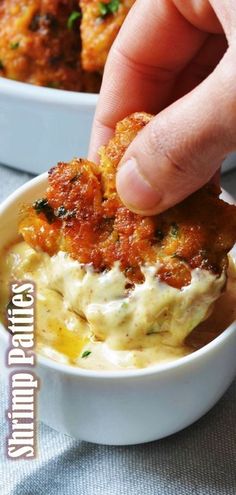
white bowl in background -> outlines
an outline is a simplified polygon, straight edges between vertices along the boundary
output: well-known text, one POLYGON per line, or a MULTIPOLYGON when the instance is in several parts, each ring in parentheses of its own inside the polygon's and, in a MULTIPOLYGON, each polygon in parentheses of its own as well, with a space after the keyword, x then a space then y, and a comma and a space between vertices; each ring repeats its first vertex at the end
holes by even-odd
MULTIPOLYGON (((39 396, 40 404, 39 418, 48 425, 75 438, 97 443, 116 445, 125 445, 141 443, 156 440, 181 430, 195 421, 208 411, 220 398, 233 380, 236 372, 235 350, 236 344, 236 321, 213 341, 194 353, 167 364, 157 365, 151 368, 135 370, 113 371, 95 371, 81 369, 59 363, 38 355, 35 372, 41 379, 39 396)), ((43 174, 23 186, 14 193, 0 206, 0 249, 16 238, 19 206, 23 203, 33 201, 44 193, 47 182, 47 174, 43 174)), ((9 343, 9 336, 5 328, 0 324, 0 362, 4 363, 5 354, 9 343)), ((13 370, 2 366, 2 373, 6 379, 13 370)))
MULTIPOLYGON (((40 87, 6 79, 0 77, 0 163, 36 174, 44 172, 59 161, 67 161, 76 156, 87 157, 88 147, 93 117, 98 99, 98 95, 40 87)), ((236 167, 236 156, 234 152, 225 161, 222 170, 226 171, 236 167)), ((144 110, 137 107, 137 111, 144 110)))
POLYGON ((81 93, 34 86, 24 83, 8 80, 0 77, 0 163, 34 173, 40 173, 48 169, 59 161, 67 161, 76 156, 86 157, 92 122, 98 97, 96 94, 81 93))

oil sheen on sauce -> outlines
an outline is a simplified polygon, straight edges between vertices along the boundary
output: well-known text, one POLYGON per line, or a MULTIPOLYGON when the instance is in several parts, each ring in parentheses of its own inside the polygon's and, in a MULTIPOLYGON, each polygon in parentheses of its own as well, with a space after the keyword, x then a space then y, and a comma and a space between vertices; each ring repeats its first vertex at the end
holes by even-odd
MULTIPOLYGON (((48 256, 43 253, 36 252, 24 242, 19 242, 9 247, 2 253, 0 269, 0 311, 3 320, 6 306, 9 300, 9 280, 14 279, 30 279, 36 281, 37 295, 37 328, 36 332, 37 340, 37 352, 49 358, 59 362, 83 368, 117 370, 149 367, 160 363, 172 361, 188 354, 210 342, 236 319, 236 272, 235 265, 231 259, 229 267, 227 289, 219 298, 210 317, 200 324, 188 335, 187 327, 177 335, 166 332, 164 327, 159 331, 147 331, 144 338, 135 325, 131 326, 131 335, 124 334, 125 326, 124 314, 130 320, 135 310, 135 304, 131 313, 127 313, 127 301, 118 297, 119 311, 112 312, 105 329, 103 320, 98 328, 98 332, 93 331, 93 318, 96 313, 99 323, 99 303, 104 300, 104 295, 97 294, 95 309, 92 305, 90 325, 82 312, 84 296, 86 305, 89 297, 88 290, 89 285, 86 286, 86 294, 81 293, 80 304, 74 307, 73 296, 76 292, 76 288, 81 291, 79 283, 78 267, 74 267, 73 262, 69 265, 66 258, 56 259, 55 263, 60 269, 51 268, 51 261, 48 256), (114 314, 118 315, 119 325, 124 319, 124 325, 118 339, 116 331, 112 333, 110 325, 115 328, 114 314), (65 271, 67 269, 67 277, 61 277, 65 271), (65 288, 65 279, 70 282, 65 288), (72 290, 70 295, 70 286, 72 290)), ((119 285, 123 283, 121 273, 114 269, 115 286, 107 280, 109 292, 114 297, 119 295, 119 285)), ((212 280, 205 277, 201 280, 202 286, 206 288, 199 291, 199 283, 197 286, 197 298, 207 295, 207 286, 212 287, 212 280)), ((195 317, 200 318, 206 309, 201 304, 195 311, 195 317)), ((175 299, 176 294, 165 290, 165 297, 169 302, 171 297, 175 299)), ((220 288, 216 286, 215 300, 220 288)), ((88 274, 88 280, 92 279, 92 274, 88 274)), ((187 306, 186 311, 191 314, 187 306)), ((102 287, 97 287, 102 292, 102 287)), ((189 297, 188 292, 185 297, 189 297)), ((112 308, 108 308, 108 313, 112 308)))

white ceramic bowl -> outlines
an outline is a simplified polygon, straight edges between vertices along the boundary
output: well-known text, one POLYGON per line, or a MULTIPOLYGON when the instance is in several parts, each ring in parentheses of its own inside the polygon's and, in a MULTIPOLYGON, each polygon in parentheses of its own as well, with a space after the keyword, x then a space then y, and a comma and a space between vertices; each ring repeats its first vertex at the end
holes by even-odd
MULTIPOLYGON (((38 355, 36 374, 41 378, 40 401, 40 419, 50 426, 75 438, 97 443, 117 445, 134 444, 151 441, 164 437, 180 430, 194 422, 209 410, 218 400, 226 390, 235 376, 236 370, 235 350, 236 342, 236 321, 213 341, 201 349, 172 363, 153 367, 148 369, 120 371, 96 371, 84 370, 55 362, 38 355)), ((32 201, 44 193, 48 176, 44 174, 18 189, 0 208, 0 248, 15 238, 17 230, 17 212, 22 202, 32 201)), ((4 355, 9 344, 9 336, 4 328, 0 325, 0 362, 4 363, 4 355)), ((4 368, 5 378, 11 370, 4 368)))
POLYGON ((40 173, 46 170, 59 161, 66 161, 79 155, 86 158, 92 122, 98 97, 96 94, 79 93, 35 86, 5 79, 0 77, 0 163, 35 173, 40 173))
MULTIPOLYGON (((99 95, 75 92, 39 87, 15 81, 8 80, 0 77, 0 163, 37 174, 43 172, 59 161, 66 161, 78 155, 86 157, 87 153, 93 117, 99 95)), ((236 166, 236 154, 232 154, 224 161, 223 170, 226 171, 236 166)))

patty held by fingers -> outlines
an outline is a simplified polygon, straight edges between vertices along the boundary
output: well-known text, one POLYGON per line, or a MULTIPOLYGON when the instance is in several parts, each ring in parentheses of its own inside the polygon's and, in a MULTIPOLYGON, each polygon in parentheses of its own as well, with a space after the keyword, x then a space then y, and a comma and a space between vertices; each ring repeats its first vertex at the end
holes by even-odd
POLYGON ((115 187, 115 175, 117 166, 126 149, 135 136, 149 121, 153 117, 144 113, 136 113, 126 118, 117 125, 114 137, 100 151, 101 161, 99 166, 83 159, 75 159, 68 163, 60 163, 49 171, 49 184, 45 197, 38 200, 32 205, 24 208, 20 225, 20 231, 27 243, 36 249, 42 250, 52 255, 61 250, 66 252, 81 263, 91 264, 97 272, 111 269, 117 261, 127 278, 127 285, 143 281, 142 267, 146 264, 158 265, 157 277, 171 286, 180 289, 191 283, 191 271, 196 268, 201 268, 219 276, 227 268, 228 260, 227 254, 236 241, 236 207, 226 203, 219 198, 220 189, 213 185, 207 185, 174 207, 159 215, 146 217, 131 212, 122 203, 117 194, 115 187))

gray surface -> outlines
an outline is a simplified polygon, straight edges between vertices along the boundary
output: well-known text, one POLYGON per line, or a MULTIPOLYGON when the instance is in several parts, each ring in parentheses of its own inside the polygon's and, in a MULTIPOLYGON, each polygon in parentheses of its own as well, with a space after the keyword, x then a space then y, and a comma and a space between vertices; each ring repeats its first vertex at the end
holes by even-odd
MULTIPOLYGON (((236 471, 235 466, 236 448, 235 444, 236 394, 236 383, 234 383, 219 403, 204 417, 192 426, 177 434, 166 439, 140 446, 124 447, 108 447, 73 441, 68 437, 62 435, 45 426, 40 427, 38 460, 33 461, 10 461, 3 457, 0 466, 1 471, 0 490, 1 495, 236 495, 236 471)), ((0 439, 3 444, 7 433, 4 420, 0 417, 0 439)), ((6 405, 2 398, 0 405, 2 412, 6 405)))
POLYGON ((34 176, 27 173, 22 172, 0 165, 0 203, 10 194, 13 192, 20 186, 26 182, 31 178, 34 176))
MULTIPOLYGON (((7 430, 4 412, 7 406, 7 399, 2 388, 0 386, 0 442, 1 446, 0 459, 0 495, 142 495, 236 495, 236 438, 235 434, 236 414, 236 380, 221 400, 210 412, 192 426, 177 434, 163 440, 141 446, 125 447, 114 447, 98 446, 82 442, 77 442, 43 425, 39 429, 39 447, 38 458, 33 461, 10 461, 5 458, 4 452, 7 430)), ((0 166, 0 201, 28 179, 30 175, 17 172, 0 166)), ((231 194, 236 195, 236 170, 224 176, 223 185, 231 194)))

